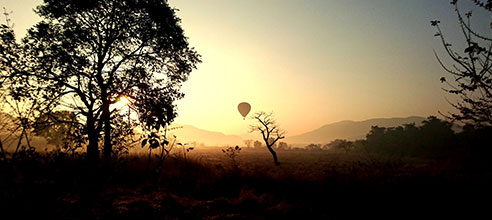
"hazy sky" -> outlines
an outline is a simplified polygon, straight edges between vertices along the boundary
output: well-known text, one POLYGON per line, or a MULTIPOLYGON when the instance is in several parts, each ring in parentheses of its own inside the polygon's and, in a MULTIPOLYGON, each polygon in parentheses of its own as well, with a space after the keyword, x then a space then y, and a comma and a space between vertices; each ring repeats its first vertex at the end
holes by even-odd
MULTIPOLYGON (((448 0, 326 0, 312 1, 290 0, 170 0, 170 5, 179 9, 178 15, 182 20, 182 25, 191 45, 203 56, 203 61, 184 84, 185 98, 178 102, 179 114, 176 122, 228 134, 246 133, 251 120, 243 120, 237 110, 237 105, 244 101, 252 104, 252 111, 273 111, 279 123, 291 136, 315 129, 325 124, 343 120, 363 120, 371 118, 438 115, 439 110, 445 112, 452 110, 445 98, 454 99, 441 90, 440 77, 446 75, 438 64, 433 54, 433 49, 442 52, 442 47, 434 35, 435 29, 430 26, 429 20, 438 19, 453 43, 458 44, 464 42, 460 38, 455 14, 448 0)), ((42 1, 36 0, 0 0, 1 5, 15 12, 11 16, 17 35, 22 36, 27 28, 37 21, 32 9, 42 1)), ((490 35, 490 29, 486 28, 491 17, 480 13, 480 9, 474 9, 474 19, 480 20, 482 31, 490 35)), ((466 9, 470 7, 469 1, 461 0, 466 9)))

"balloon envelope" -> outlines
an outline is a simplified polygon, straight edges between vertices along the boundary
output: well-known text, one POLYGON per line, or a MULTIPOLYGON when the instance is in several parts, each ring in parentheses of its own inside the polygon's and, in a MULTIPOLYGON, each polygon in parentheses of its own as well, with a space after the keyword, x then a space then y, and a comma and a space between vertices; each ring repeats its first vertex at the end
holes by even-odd
POLYGON ((250 112, 251 108, 250 104, 246 102, 243 102, 238 105, 238 109, 240 113, 243 117, 246 117, 249 112, 250 112))

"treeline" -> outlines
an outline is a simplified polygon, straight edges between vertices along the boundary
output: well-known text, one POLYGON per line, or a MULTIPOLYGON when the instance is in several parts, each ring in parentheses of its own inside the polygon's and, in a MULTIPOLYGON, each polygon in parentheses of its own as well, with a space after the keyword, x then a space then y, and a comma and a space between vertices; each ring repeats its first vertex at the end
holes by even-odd
POLYGON ((475 127, 471 125, 466 125, 457 129, 453 129, 453 123, 443 120, 441 120, 434 116, 429 116, 419 127, 413 123, 395 127, 386 127, 372 126, 365 139, 352 141, 340 139, 335 140, 327 144, 309 144, 302 149, 289 147, 286 149, 295 150, 318 151, 333 151, 371 153, 393 156, 443 157, 451 155, 472 156, 478 158, 487 157, 492 154, 492 127, 475 127), (454 130, 460 130, 459 132, 454 130))
POLYGON ((491 147, 492 139, 492 127, 483 127, 477 128, 471 125, 464 125, 461 132, 456 132, 452 129, 453 124, 447 121, 440 120, 432 115, 422 122, 422 126, 415 126, 415 124, 406 124, 402 126, 388 128, 373 126, 367 135, 365 140, 360 141, 356 149, 365 151, 371 153, 376 153, 399 156, 413 156, 442 157, 452 155, 461 154, 461 156, 467 156, 481 157, 492 153, 491 147))
POLYGON ((441 120, 433 116, 426 118, 428 119, 423 121, 421 126, 415 126, 415 124, 404 124, 403 126, 391 127, 387 128, 383 127, 373 126, 362 143, 363 150, 371 152, 395 155, 415 156, 422 155, 433 154, 450 150, 456 147, 457 135, 452 128, 453 124, 447 121, 441 120))

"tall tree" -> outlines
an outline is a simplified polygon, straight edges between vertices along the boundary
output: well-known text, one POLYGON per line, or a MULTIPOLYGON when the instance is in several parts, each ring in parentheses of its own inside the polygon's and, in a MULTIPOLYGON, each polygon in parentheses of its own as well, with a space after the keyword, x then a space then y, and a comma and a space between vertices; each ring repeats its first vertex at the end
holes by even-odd
MULTIPOLYGON (((452 0, 451 3, 455 8, 457 15, 459 24, 465 40, 463 53, 458 51, 446 40, 443 32, 440 27, 440 21, 436 20, 431 21, 431 25, 436 27, 437 31, 435 35, 440 38, 447 56, 451 58, 452 65, 446 65, 444 61, 436 54, 437 59, 445 71, 451 75, 452 81, 445 77, 441 77, 441 82, 447 84, 446 92, 460 96, 460 100, 455 103, 451 103, 460 113, 449 114, 450 118, 481 126, 492 126, 492 38, 477 31, 477 27, 473 27, 471 22, 472 12, 468 12, 463 15, 459 9, 458 4, 458 0, 452 0)), ((480 8, 492 13, 492 0, 483 1, 477 0, 470 0, 480 8)))
MULTIPOLYGON (((16 66, 20 66, 23 61, 20 48, 15 41, 15 36, 12 29, 14 25, 9 17, 12 12, 8 12, 4 6, 5 24, 0 24, 0 111, 9 113, 2 116, 10 116, 6 118, 8 122, 6 127, 8 131, 8 135, 0 142, 10 142, 16 139, 15 150, 12 155, 12 158, 15 158, 22 144, 23 139, 30 149, 30 138, 33 128, 34 119, 40 115, 39 106, 46 104, 46 100, 39 99, 40 95, 45 96, 49 96, 50 94, 41 92, 32 87, 24 87, 14 82, 12 79, 15 75, 14 69, 8 67, 16 66)), ((4 154, 5 157, 5 149, 1 149, 4 154)), ((23 77, 17 80, 24 81, 23 77)))
POLYGON ((104 159, 110 159, 112 150, 111 134, 114 115, 119 109, 111 107, 118 97, 125 96, 129 97, 140 119, 147 127, 157 129, 171 122, 176 115, 174 101, 183 97, 180 86, 200 61, 200 57, 194 49, 189 46, 174 9, 170 8, 166 0, 44 0, 43 4, 37 7, 37 12, 43 20, 29 30, 27 35, 20 44, 11 40, 7 46, 14 48, 5 52, 12 59, 2 63, 4 69, 9 69, 9 78, 21 89, 31 88, 43 95, 42 99, 49 100, 47 104, 42 106, 44 112, 51 112, 55 109, 67 109, 74 112, 84 122, 84 130, 88 138, 87 153, 88 159, 95 160, 99 157, 98 140, 104 134, 104 159))
POLYGON ((277 155, 273 147, 278 140, 285 138, 285 131, 279 128, 277 123, 273 117, 273 113, 260 112, 256 112, 252 117, 252 119, 256 120, 256 124, 250 126, 250 132, 260 132, 265 143, 267 148, 272 155, 275 165, 280 165, 277 155))

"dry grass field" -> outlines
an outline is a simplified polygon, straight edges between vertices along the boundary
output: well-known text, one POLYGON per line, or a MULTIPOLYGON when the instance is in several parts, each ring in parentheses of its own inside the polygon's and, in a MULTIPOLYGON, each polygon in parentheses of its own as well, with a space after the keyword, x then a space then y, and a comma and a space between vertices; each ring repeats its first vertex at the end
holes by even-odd
POLYGON ((267 149, 244 149, 237 155, 235 164, 220 148, 198 148, 185 153, 177 147, 170 156, 160 161, 155 155, 150 159, 146 153, 124 155, 110 165, 101 163, 97 168, 86 165, 83 155, 72 156, 59 153, 28 155, 24 159, 1 164, 0 175, 5 178, 0 183, 2 212, 13 218, 25 218, 34 216, 51 219, 342 219, 364 217, 390 218, 395 219, 428 216, 441 217, 464 213, 468 215, 482 214, 488 203, 477 199, 481 197, 486 198, 491 195, 492 174, 486 170, 471 170, 452 161, 436 159, 408 158, 394 158, 370 155, 363 153, 352 153, 321 151, 278 151, 280 166, 275 166, 267 149))

